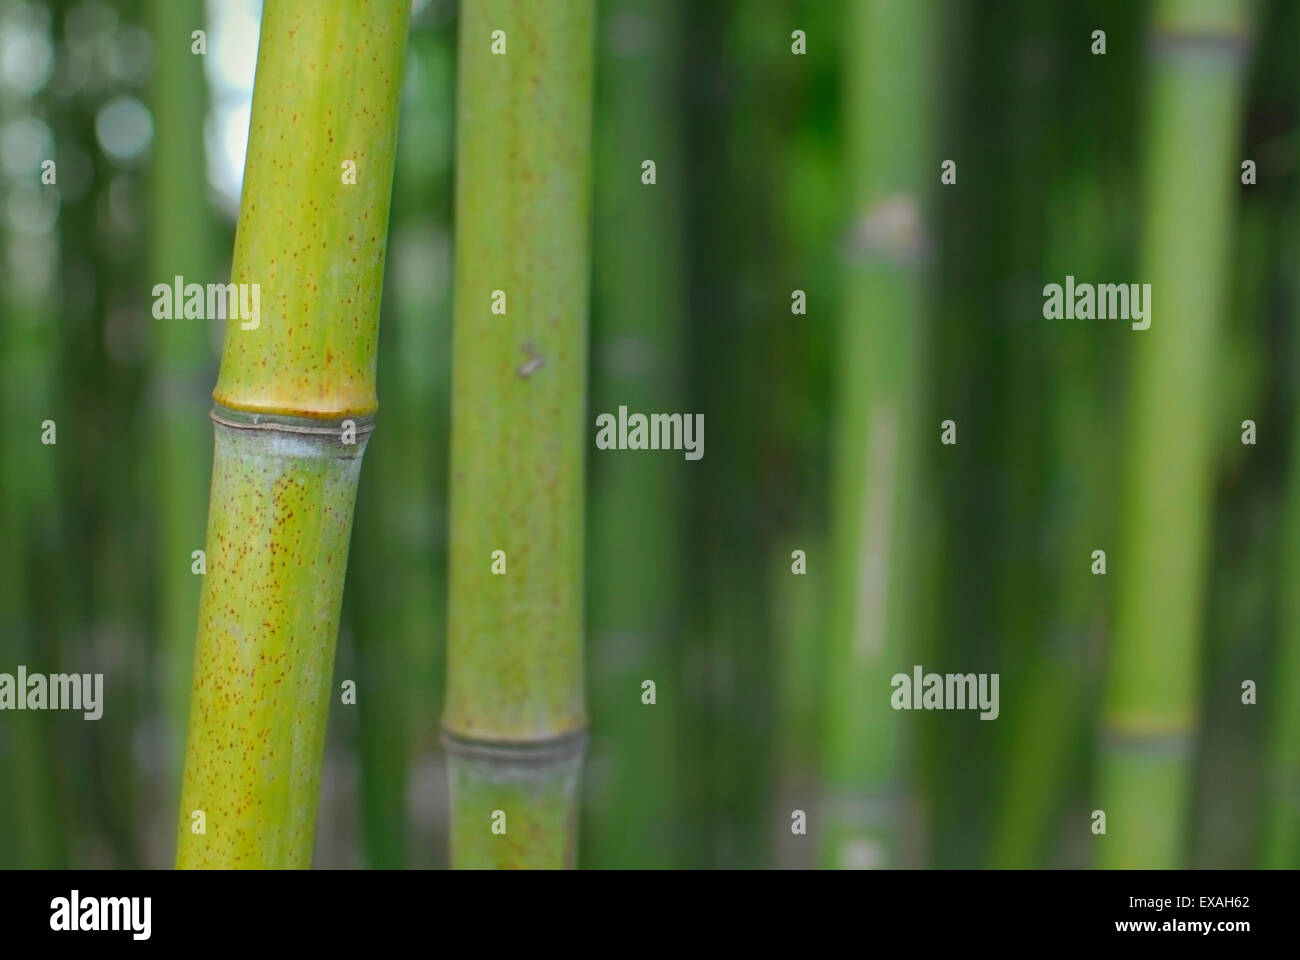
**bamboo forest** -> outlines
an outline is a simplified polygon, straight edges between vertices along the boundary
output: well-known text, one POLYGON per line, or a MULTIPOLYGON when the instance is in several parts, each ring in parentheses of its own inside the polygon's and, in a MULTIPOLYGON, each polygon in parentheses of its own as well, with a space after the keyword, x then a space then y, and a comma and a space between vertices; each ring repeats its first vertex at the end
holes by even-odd
POLYGON ((1300 3, 1265 0, 0 0, 0 867, 58 869, 1242 869, 1300 866, 1300 3))

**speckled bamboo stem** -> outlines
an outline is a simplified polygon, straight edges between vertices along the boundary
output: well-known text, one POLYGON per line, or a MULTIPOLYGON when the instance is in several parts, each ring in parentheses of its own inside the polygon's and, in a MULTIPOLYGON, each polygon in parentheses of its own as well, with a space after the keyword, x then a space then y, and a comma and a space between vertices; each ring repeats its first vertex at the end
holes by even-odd
POLYGON ((585 726, 582 661, 584 449, 594 436, 584 417, 589 253, 590 136, 594 9, 591 0, 549 0, 543 3, 474 0, 461 6, 457 163, 449 587, 448 684, 444 721, 451 760, 452 862, 457 867, 559 867, 573 862, 577 770, 585 726))
MULTIPOLYGON (((375 386, 376 342, 396 139, 397 110, 410 5, 408 0, 267 0, 264 9, 245 178, 231 282, 260 286, 260 315, 254 320, 230 314, 216 390, 216 440, 186 759, 182 787, 177 864, 181 867, 309 867, 332 671, 357 479, 377 400, 375 386)), ((361 690, 357 696, 383 696, 382 690, 361 690)))

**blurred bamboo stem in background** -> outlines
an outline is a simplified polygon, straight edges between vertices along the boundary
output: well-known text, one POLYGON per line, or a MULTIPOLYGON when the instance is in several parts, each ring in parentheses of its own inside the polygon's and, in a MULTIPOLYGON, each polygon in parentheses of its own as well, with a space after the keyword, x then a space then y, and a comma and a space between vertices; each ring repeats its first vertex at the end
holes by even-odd
POLYGON ((561 867, 575 864, 580 764, 585 735, 582 650, 584 461, 595 432, 585 415, 594 5, 590 0, 556 0, 535 4, 479 0, 461 7, 457 135, 447 696, 443 722, 450 761, 453 867, 561 867))
MULTIPOLYGON (((178 867, 309 867, 335 646, 360 462, 377 405, 374 373, 400 90, 410 5, 406 0, 344 0, 324 6, 308 0, 268 0, 264 8, 242 202, 231 282, 261 285, 262 314, 250 328, 235 310, 229 318, 215 398, 216 442, 193 691, 180 814, 178 867)), ((384 697, 383 689, 361 690, 356 695, 384 697)))
MULTIPOLYGON (((203 416, 210 407, 207 388, 211 356, 209 323, 178 317, 155 325, 153 389, 156 418, 153 434, 159 509, 156 530, 157 597, 156 645, 161 661, 162 710, 168 750, 164 774, 173 792, 179 784, 191 680, 194 632, 201 576, 193 572, 193 552, 204 545, 204 496, 209 479, 211 452, 210 429, 203 416)), ((150 9, 159 52, 153 100, 158 130, 153 161, 153 206, 152 278, 169 286, 176 275, 200 284, 215 280, 209 208, 202 191, 195 188, 195 176, 206 179, 204 140, 207 95, 203 57, 191 54, 191 31, 204 24, 202 0, 152 0, 150 9)))
MULTIPOLYGON (((615 453, 596 458, 592 472, 588 603, 593 725, 583 865, 601 868, 659 868, 673 866, 674 784, 675 649, 682 627, 680 571, 685 558, 681 550, 681 459, 635 457, 615 453), (643 681, 656 683, 656 705, 641 703, 643 681)), ((600 5, 601 88, 598 95, 596 188, 598 192, 595 255, 597 324, 593 330, 593 411, 672 411, 685 409, 681 325, 684 308, 681 205, 682 175, 677 89, 680 5, 674 0, 610 0, 600 5), (652 157, 657 165, 657 183, 651 187, 640 182, 641 163, 652 157)))
MULTIPOLYGON (((1040 647, 1031 653, 1023 675, 1025 688, 1014 711, 1015 724, 1008 739, 1007 763, 991 852, 991 866, 1003 868, 1036 868, 1042 866, 1067 786, 1071 757, 1077 754, 1091 717, 1086 707, 1096 699, 1096 665, 1090 655, 1105 624, 1107 579, 1091 574, 1091 549, 1109 541, 1101 532, 1109 528, 1112 459, 1101 454, 1113 424, 1104 395, 1104 362, 1094 329, 1078 326, 1059 330, 1052 371, 1057 383, 1050 410, 1053 420, 1051 463, 1055 514, 1047 523, 1058 534, 1052 552, 1061 561, 1052 571, 1056 581, 1056 602, 1040 647)), ((1082 276, 1096 276, 1112 265, 1101 255, 1105 245, 1100 184, 1087 173, 1071 183, 1048 208, 1055 223, 1069 224, 1072 232, 1049 245, 1043 275, 1054 278, 1072 270, 1082 276)))
MULTIPOLYGON (((1292 425, 1288 471, 1283 506, 1281 549, 1280 610, 1274 668, 1258 685, 1258 694, 1267 707, 1271 725, 1262 781, 1262 820, 1258 843, 1258 861, 1261 867, 1272 869, 1295 869, 1300 867, 1300 411, 1294 386, 1290 396, 1292 425)), ((1291 283, 1292 301, 1291 345, 1293 369, 1300 369, 1300 285, 1293 270, 1291 283)), ((1300 233, 1293 218, 1289 249, 1294 257, 1300 253, 1300 233)))
MULTIPOLYGON (((1118 427, 1109 387, 1118 351, 1111 348, 1129 333, 1083 324, 1049 325, 1043 380, 1021 396, 1047 397, 1045 520, 1025 552, 1050 573, 1043 594, 1049 597, 1034 625, 1043 634, 1026 658, 1019 695, 1007 693, 1004 714, 1011 723, 990 856, 992 867, 1025 868, 1061 865, 1087 835, 1076 818, 1059 830, 1076 788, 1078 763, 1092 738, 1101 649, 1109 614, 1111 577, 1092 573, 1092 551, 1113 542, 1114 477, 1118 463, 1108 439, 1118 427), (1062 849, 1062 837, 1076 840, 1062 849)), ((1134 197, 1128 156, 1115 145, 1133 142, 1134 109, 1119 109, 1134 81, 1130 58, 1107 61, 1076 41, 1081 29, 1077 11, 1052 8, 1052 34, 1038 37, 1041 44, 1065 38, 1065 59, 1051 67, 1044 95, 1049 108, 1036 135, 1050 145, 1034 161, 1051 175, 1033 192, 1017 177, 1016 191, 1032 198, 1047 229, 1033 241, 1043 249, 1033 268, 1045 278, 1111 276, 1113 271, 1130 272, 1130 253, 1119 241, 1115 209, 1129 209, 1134 197), (1094 134, 1081 144, 1065 136, 1080 123, 1094 134)), ((1121 0, 1104 9, 1107 36, 1114 45, 1137 33, 1136 13, 1120 7, 1121 0)))
POLYGON ((848 240, 845 306, 838 333, 831 503, 833 579, 828 647, 825 764, 827 803, 822 861, 830 867, 873 867, 897 865, 901 814, 903 727, 910 714, 892 709, 890 676, 912 668, 915 567, 911 550, 923 445, 939 442, 938 426, 921 422, 926 318, 923 263, 927 255, 925 197, 940 168, 928 155, 935 9, 929 0, 900 4, 885 0, 856 0, 849 5, 848 35, 862 47, 848 59, 847 154, 853 222, 848 240))
POLYGON ((445 609, 446 464, 449 410, 451 215, 455 29, 450 10, 411 26, 396 167, 385 310, 380 332, 378 379, 384 386, 383 443, 367 453, 366 482, 359 491, 344 617, 350 628, 358 684, 385 690, 384 697, 366 697, 357 701, 357 740, 360 763, 360 805, 367 863, 374 868, 421 867, 446 861, 446 790, 410 790, 425 768, 443 768, 438 736, 444 661, 445 609))
MULTIPOLYGON (((0 228, 0 433, 6 440, 0 448, 0 671, 11 672, 21 663, 34 671, 52 671, 60 667, 58 643, 48 644, 49 610, 40 611, 41 601, 57 596, 43 580, 50 572, 35 559, 58 550, 62 541, 56 468, 60 447, 41 443, 47 418, 66 428, 63 403, 55 401, 58 392, 56 300, 52 293, 59 278, 57 241, 53 232, 35 237, 0 228), (45 282, 38 280, 41 266, 49 266, 45 282)), ((49 735, 58 728, 59 718, 45 712, 17 714, 0 713, 0 867, 49 869, 65 866, 69 832, 60 828, 61 802, 53 764, 58 752, 49 735)), ((9 128, 9 124, 32 115, 28 101, 12 95, 0 81, 0 132, 9 128)), ((0 172, 0 210, 21 191, 55 189, 10 181, 0 172)), ((12 0, 0 0, 0 21, 19 8, 12 0)))
POLYGON ((1197 709, 1213 412, 1210 402, 1225 291, 1235 192, 1241 93, 1249 45, 1250 5, 1246 0, 1210 4, 1200 0, 1164 0, 1155 9, 1151 32, 1144 210, 1144 236, 1138 281, 1151 284, 1150 329, 1132 332, 1132 361, 1118 547, 1110 559, 1110 575, 1117 577, 1116 612, 1104 706, 1097 807, 1106 813, 1107 835, 1097 837, 1099 866, 1168 869, 1183 864, 1197 709))

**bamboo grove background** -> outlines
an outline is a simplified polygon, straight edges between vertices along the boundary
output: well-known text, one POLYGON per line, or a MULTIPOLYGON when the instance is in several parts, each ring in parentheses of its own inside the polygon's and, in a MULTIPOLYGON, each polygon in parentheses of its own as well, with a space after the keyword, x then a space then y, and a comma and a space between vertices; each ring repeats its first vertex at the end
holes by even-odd
MULTIPOLYGON (((957 2, 600 0, 596 6, 588 420, 614 409, 704 413, 706 456, 587 450, 584 654, 591 740, 582 770, 580 867, 1018 866, 1300 867, 1300 336, 1297 78, 1300 8, 1291 2, 957 2), (1001 674, 1001 716, 889 710, 888 677, 912 668, 1001 674), (1124 321, 1043 319, 1042 287, 1069 274, 1087 282, 1153 282, 1153 329, 1134 333, 1124 321), (890 520, 877 570, 858 569, 859 536, 873 509, 890 520), (864 590, 884 655, 865 665, 851 656, 864 590), (1145 721, 1183 746, 1142 746, 1145 721), (944 419, 957 422, 957 445, 939 444, 944 419), (1091 574, 1093 549, 1107 550, 1107 575, 1091 574), (1108 835, 1090 832, 1096 808, 1108 810, 1108 835), (642 680, 657 680, 657 704, 641 704, 642 680), (807 835, 791 833, 792 810, 808 813, 807 835), (942 161, 956 160, 956 184, 940 184, 942 161), (657 161, 656 184, 641 184, 643 160, 657 161), (1257 444, 1240 442, 1244 419, 1257 423, 1257 444), (1240 183, 1244 159, 1257 163, 1257 183, 1240 183), (1242 704, 1243 681, 1258 684, 1258 704, 1242 704), (806 292, 807 314, 791 313, 793 290, 806 292)), ((154 321, 148 291, 177 274, 202 283, 229 280, 235 210, 214 182, 214 58, 190 54, 189 36, 239 0, 0 0, 0 671, 104 672, 105 715, 0 712, 0 866, 170 866, 200 586, 190 556, 203 542, 212 451, 211 399, 221 334, 201 321, 154 321), (39 182, 45 158, 58 160, 58 189, 39 182), (57 444, 40 443, 44 420, 57 423, 57 444)), ((448 864, 447 762, 440 742, 447 617, 455 155, 459 8, 446 0, 416 0, 407 47, 378 355, 381 418, 360 480, 334 676, 314 856, 316 866, 430 867, 448 864), (357 681, 356 705, 337 702, 342 679, 357 681)))

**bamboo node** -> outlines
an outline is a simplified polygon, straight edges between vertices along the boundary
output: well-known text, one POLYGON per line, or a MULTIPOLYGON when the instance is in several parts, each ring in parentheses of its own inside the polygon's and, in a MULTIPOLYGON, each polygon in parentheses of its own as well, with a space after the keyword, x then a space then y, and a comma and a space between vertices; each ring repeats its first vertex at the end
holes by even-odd
POLYGON ((588 729, 584 726, 576 730, 534 741, 486 740, 467 738, 444 729, 441 738, 444 747, 449 755, 510 763, 549 765, 558 761, 581 757, 585 751, 588 739, 588 729))
POLYGON ((1102 738, 1107 748, 1150 756, 1185 756, 1193 753, 1195 734, 1190 730, 1148 729, 1121 729, 1112 727, 1103 731, 1102 738))
POLYGON ((915 265, 923 262, 929 253, 929 242, 924 225, 920 204, 910 193, 898 192, 882 198, 870 208, 860 213, 851 225, 842 246, 845 258, 852 262, 880 260, 899 265, 915 265))
POLYGON ((1148 46, 1151 52, 1158 56, 1168 56, 1182 54, 1216 56, 1232 63, 1243 61, 1249 55, 1252 45, 1251 35, 1246 32, 1216 32, 1206 29, 1200 30, 1156 27, 1148 34, 1148 46))
POLYGON ((211 419, 218 424, 232 429, 259 430, 327 437, 338 437, 350 429, 359 442, 375 431, 374 415, 358 415, 321 420, 234 410, 217 405, 210 413, 211 419))

